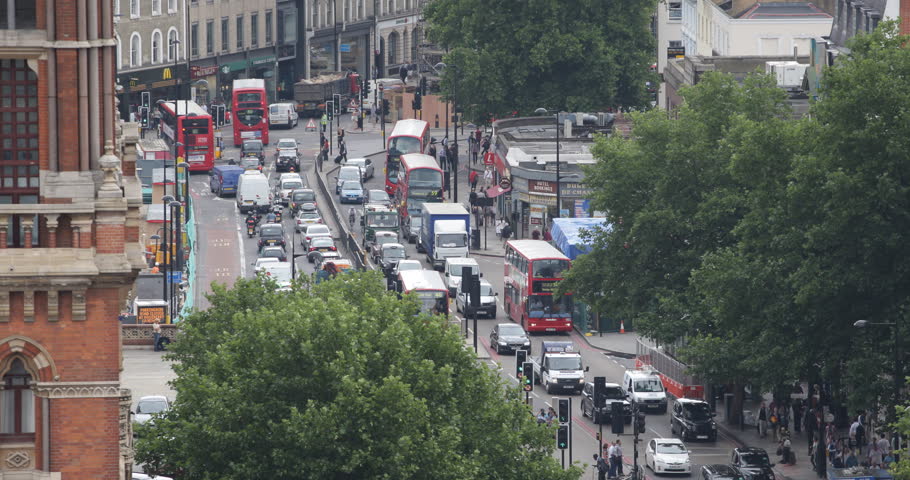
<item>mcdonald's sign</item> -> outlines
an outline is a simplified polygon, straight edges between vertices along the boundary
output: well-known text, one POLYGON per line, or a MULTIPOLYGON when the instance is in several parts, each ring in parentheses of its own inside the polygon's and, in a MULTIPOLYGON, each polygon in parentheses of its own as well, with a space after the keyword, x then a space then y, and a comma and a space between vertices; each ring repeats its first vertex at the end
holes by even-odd
POLYGON ((162 79, 164 80, 168 80, 172 78, 172 73, 170 68, 168 67, 167 67, 162 70, 162 79))

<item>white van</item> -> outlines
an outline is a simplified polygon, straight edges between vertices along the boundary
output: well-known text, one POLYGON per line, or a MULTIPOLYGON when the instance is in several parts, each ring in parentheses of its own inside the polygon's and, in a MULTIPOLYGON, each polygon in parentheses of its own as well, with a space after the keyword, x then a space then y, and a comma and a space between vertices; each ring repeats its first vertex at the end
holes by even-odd
POLYGON ((239 176, 236 200, 238 208, 241 213, 246 213, 251 210, 256 210, 262 212, 266 212, 271 208, 272 200, 272 194, 270 190, 268 179, 260 172, 256 170, 247 170, 244 174, 239 176))
POLYGON ((284 126, 288 128, 293 128, 297 126, 298 120, 298 115, 295 104, 291 103, 276 103, 269 106, 269 121, 270 127, 284 126))
POLYGON ((445 259, 444 272, 444 281, 449 291, 450 298, 454 298, 462 281, 462 272, 464 267, 470 267, 474 274, 479 273, 479 264, 474 258, 450 257, 445 259))
POLYGON ((655 371, 649 370, 627 370, 624 374, 622 387, 629 401, 637 404, 645 411, 653 411, 663 413, 667 412, 667 396, 659 374, 655 371))

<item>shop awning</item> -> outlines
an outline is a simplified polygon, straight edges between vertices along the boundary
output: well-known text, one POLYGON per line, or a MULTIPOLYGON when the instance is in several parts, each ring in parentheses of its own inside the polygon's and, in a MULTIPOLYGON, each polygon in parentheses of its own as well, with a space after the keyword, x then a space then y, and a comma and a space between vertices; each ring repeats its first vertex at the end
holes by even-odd
POLYGON ((511 187, 504 189, 497 185, 498 186, 493 186, 487 189, 486 192, 488 198, 494 198, 504 193, 511 191, 511 187))

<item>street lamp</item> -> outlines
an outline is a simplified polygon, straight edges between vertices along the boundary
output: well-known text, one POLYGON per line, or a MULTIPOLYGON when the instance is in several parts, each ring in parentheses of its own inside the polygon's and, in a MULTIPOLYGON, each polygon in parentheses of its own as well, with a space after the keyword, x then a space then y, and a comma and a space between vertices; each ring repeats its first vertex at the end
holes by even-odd
POLYGON ((903 386, 902 349, 900 333, 898 323, 894 322, 870 322, 864 319, 861 319, 854 322, 853 326, 859 329, 863 329, 873 326, 894 327, 894 351, 895 357, 894 374, 894 407, 898 406, 901 398, 900 394, 903 386))
MULTIPOLYGON (((560 149, 560 132, 559 111, 555 109, 556 127, 556 208, 555 218, 559 218, 561 214, 560 176, 560 159, 559 155, 560 149)), ((550 110, 543 108, 537 108, 534 112, 540 115, 544 115, 550 112, 550 110)))
MULTIPOLYGON (((174 197, 170 195, 164 195, 162 199, 164 230, 164 234, 162 242, 162 246, 164 251, 162 259, 164 280, 163 283, 163 298, 170 306, 170 300, 168 286, 169 279, 168 274, 169 267, 170 239, 168 229, 168 210, 170 202, 174 201, 174 197)), ((170 315, 170 310, 168 313, 168 319, 170 315)))
MULTIPOLYGON (((178 201, 174 200, 167 205, 172 209, 172 217, 173 229, 175 236, 175 260, 171 275, 174 276, 173 272, 177 272, 182 280, 182 255, 181 212, 182 203, 178 201)), ((173 311, 176 312, 177 308, 176 287, 175 282, 171 282, 171 301, 173 304, 173 311)))
MULTIPOLYGON (((457 173, 459 160, 458 141, 458 129, 456 123, 454 131, 454 140, 451 159, 452 181, 455 202, 458 202, 458 190, 457 173)), ((442 62, 435 64, 435 68, 444 70, 451 68, 455 71, 452 77, 452 98, 453 112, 457 118, 457 91, 458 69, 457 65, 448 65, 442 62)), ((447 100, 446 105, 446 138, 448 137, 449 127, 449 113, 448 106, 449 102, 447 100)), ((446 158, 449 159, 449 152, 446 152, 446 158)), ((453 197, 450 194, 450 199, 453 197)))
MULTIPOLYGON (((175 180, 177 184, 177 194, 176 198, 178 202, 187 203, 188 191, 189 163, 185 162, 181 162, 176 165, 178 175, 175 180), (182 173, 184 177, 184 184, 181 186, 179 173, 182 173)), ((178 142, 177 146, 182 146, 182 144, 178 142)))
POLYGON ((158 263, 154 260, 156 260, 159 250, 159 241, 162 237, 156 233, 156 234, 151 235, 149 238, 155 242, 155 253, 152 259, 152 263, 151 267, 153 267, 158 263))

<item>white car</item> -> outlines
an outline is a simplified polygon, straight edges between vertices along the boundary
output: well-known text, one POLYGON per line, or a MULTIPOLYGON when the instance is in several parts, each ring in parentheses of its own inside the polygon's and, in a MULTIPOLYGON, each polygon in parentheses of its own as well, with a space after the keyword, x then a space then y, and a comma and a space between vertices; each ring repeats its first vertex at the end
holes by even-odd
POLYGON ((308 244, 311 239, 315 237, 320 236, 331 237, 332 235, 330 230, 328 226, 321 224, 315 225, 310 225, 306 227, 301 238, 301 245, 308 248, 308 244))
POLYGON ((277 150, 294 150, 295 155, 299 155, 298 144, 297 140, 290 138, 279 138, 277 145, 277 150))
POLYGON ((366 181, 374 177, 374 167, 371 160, 366 158, 350 158, 344 162, 344 166, 355 166, 359 167, 362 173, 362 181, 366 181))
POLYGON ((645 453, 645 464, 652 469, 655 474, 666 473, 691 474, 691 465, 689 452, 681 440, 674 438, 657 438, 651 440, 648 444, 645 453))
POLYGON ((145 424, 151 421, 153 415, 163 413, 169 410, 170 405, 168 400, 165 396, 157 395, 145 396, 140 398, 137 404, 133 420, 138 424, 145 424))
POLYGON ((302 231, 310 225, 322 224, 323 222, 321 215, 317 209, 311 204, 306 204, 311 206, 311 208, 307 208, 306 206, 299 211, 295 219, 296 224, 295 229, 298 233, 302 231))
POLYGON ((132 480, 172 480, 172 477, 158 476, 150 476, 143 473, 137 472, 132 472, 132 480))
POLYGON ((257 259, 254 265, 254 271, 258 271, 262 268, 264 264, 269 263, 278 263, 279 259, 272 257, 262 257, 257 259))

